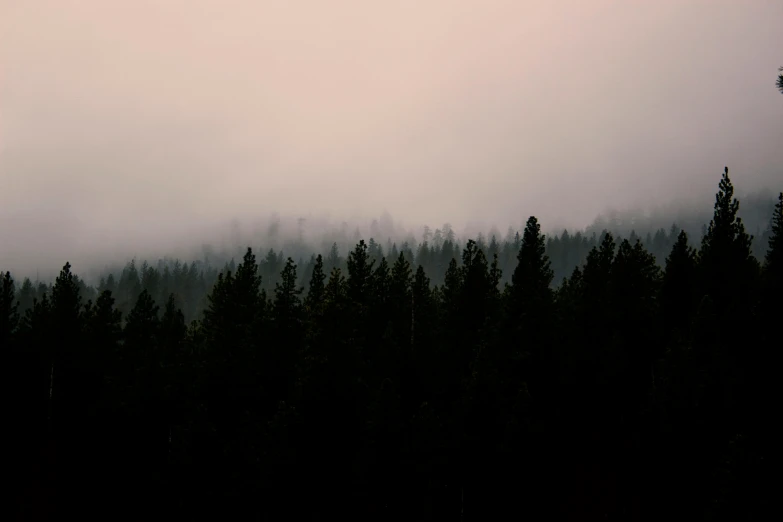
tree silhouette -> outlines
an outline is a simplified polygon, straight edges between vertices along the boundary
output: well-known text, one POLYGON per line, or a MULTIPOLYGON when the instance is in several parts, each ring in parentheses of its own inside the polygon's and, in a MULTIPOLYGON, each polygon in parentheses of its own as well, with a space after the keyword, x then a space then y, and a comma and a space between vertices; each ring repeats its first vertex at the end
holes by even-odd
POLYGON ((154 346, 157 335, 157 330, 159 326, 159 308, 155 303, 150 294, 144 289, 139 296, 134 307, 128 315, 124 331, 126 346, 136 349, 146 351, 150 349, 154 346))
POLYGON ((661 306, 667 330, 681 336, 687 335, 695 304, 696 291, 695 282, 697 271, 697 257, 695 249, 688 245, 688 237, 684 230, 680 232, 675 243, 666 261, 662 284, 661 306))
POLYGON ((765 257, 765 269, 767 273, 778 280, 783 279, 783 191, 778 195, 778 201, 775 207, 771 222, 771 234, 769 238, 767 251, 765 257))
POLYGON ((172 293, 167 298, 161 318, 159 328, 159 342, 162 347, 165 347, 167 357, 175 357, 186 337, 187 332, 187 328, 182 310, 178 307, 176 296, 172 293))
POLYGON ((52 291, 51 303, 52 307, 52 311, 58 333, 64 340, 75 341, 79 333, 81 313, 82 312, 80 291, 78 283, 70 269, 71 265, 66 263, 55 281, 52 291))
POLYGON ((410 350, 411 342, 412 301, 411 286, 413 279, 410 264, 403 254, 399 255, 392 268, 389 287, 389 313, 394 332, 394 342, 398 349, 403 350, 408 355, 410 350))
POLYGON ((368 285, 370 285, 371 278, 374 263, 370 260, 367 251, 367 247, 364 241, 360 240, 353 251, 349 255, 347 262, 348 275, 347 288, 348 296, 351 301, 357 304, 363 304, 366 299, 368 285))
POLYGON ((553 299, 551 287, 553 276, 549 259, 545 252, 545 244, 546 238, 540 232, 540 226, 535 217, 530 217, 527 222, 517 259, 518 263, 512 275, 512 283, 509 290, 510 312, 519 328, 524 330, 537 324, 540 318, 550 316, 553 299))
POLYGON ((19 321, 18 304, 14 287, 14 282, 9 272, 6 272, 2 277, 0 288, 0 343, 3 346, 10 346, 12 336, 16 331, 19 321))
POLYGON ((520 391, 516 379, 520 379, 535 392, 541 391, 553 377, 550 367, 553 363, 550 345, 554 300, 551 284, 554 275, 552 271, 549 259, 545 252, 546 237, 540 233, 540 225, 535 217, 531 216, 527 221, 517 258, 517 265, 512 276, 512 284, 506 289, 507 301, 507 364, 499 367, 506 388, 503 392, 509 400, 515 400, 520 391))
POLYGON ((313 268, 309 285, 308 292, 305 298, 305 306, 307 306, 308 310, 313 310, 317 308, 317 306, 323 302, 325 290, 324 282, 327 278, 324 272, 324 265, 322 256, 319 254, 316 258, 315 264, 313 268))
POLYGON ((755 273, 759 267, 752 255, 751 248, 752 236, 746 233, 742 220, 738 217, 739 201, 733 197, 734 189, 728 174, 728 167, 726 167, 719 185, 714 207, 714 215, 702 240, 699 257, 703 291, 711 297, 720 313, 727 317, 730 313, 746 311, 751 304, 755 273))
POLYGON ((302 303, 300 298, 303 288, 297 286, 297 266, 290 257, 287 260, 280 277, 281 282, 275 284, 275 298, 274 302, 275 316, 277 323, 287 329, 294 329, 298 330, 300 328, 301 312, 302 303))

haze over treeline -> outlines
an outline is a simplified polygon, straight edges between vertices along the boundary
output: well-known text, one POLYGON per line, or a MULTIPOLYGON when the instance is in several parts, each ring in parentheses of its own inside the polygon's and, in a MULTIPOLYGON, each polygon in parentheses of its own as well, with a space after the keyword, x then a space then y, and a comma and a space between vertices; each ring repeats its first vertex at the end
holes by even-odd
MULTIPOLYGON (((288 259, 300 268, 295 282, 305 288, 319 256, 323 257, 325 272, 348 269, 349 253, 363 240, 368 246, 367 254, 373 263, 388 262, 402 255, 411 266, 421 267, 435 291, 447 283, 447 269, 453 260, 461 268, 460 253, 469 242, 496 264, 500 287, 511 284, 524 228, 510 226, 502 233, 496 226, 484 231, 475 223, 457 231, 449 222, 435 228, 427 226, 408 230, 386 213, 366 226, 350 226, 346 221, 336 225, 326 219, 285 219, 278 215, 244 224, 237 219, 219 229, 197 228, 200 237, 219 236, 220 240, 199 244, 171 243, 164 255, 155 255, 151 249, 142 247, 147 254, 128 258, 116 251, 112 260, 94 252, 83 252, 68 265, 79 271, 75 278, 83 299, 94 300, 106 290, 117 298, 116 308, 124 317, 131 311, 141 291, 147 292, 155 302, 164 302, 173 294, 187 322, 199 320, 209 305, 209 296, 220 277, 233 272, 250 247, 259 254, 258 271, 262 290, 271 293, 282 281, 284 267, 288 259)), ((582 230, 555 230, 541 237, 552 271, 551 288, 556 289, 587 261, 590 251, 600 246, 608 234, 618 241, 627 240, 646 249, 655 263, 662 269, 682 233, 688 234, 690 246, 698 245, 707 233, 712 216, 707 210, 684 209, 672 204, 648 212, 609 210, 582 230)), ((749 235, 749 249, 757 259, 763 258, 773 231, 773 220, 776 201, 770 193, 758 193, 745 198, 736 213, 749 235)), ((13 273, 17 279, 19 312, 23 314, 34 308, 34 303, 53 291, 54 278, 42 277, 39 269, 31 276, 31 266, 13 273)), ((50 256, 37 259, 37 263, 48 263, 46 275, 60 262, 50 256)))
MULTIPOLYGON (((76 228, 63 227, 63 233, 54 241, 28 237, 22 228, 11 229, 12 238, 6 245, 36 245, 34 251, 23 248, 6 248, 0 256, 0 268, 11 271, 17 278, 30 278, 36 282, 51 283, 58 272, 56 267, 66 260, 76 267, 87 283, 95 285, 110 273, 117 275, 131 261, 156 265, 162 261, 201 262, 220 270, 230 260, 238 261, 248 245, 262 252, 273 249, 284 258, 289 256, 301 261, 318 254, 327 255, 334 243, 343 254, 353 248, 359 239, 374 240, 388 253, 392 245, 417 252, 425 240, 432 247, 440 247, 445 237, 451 236, 461 245, 472 239, 488 245, 494 237, 498 243, 508 242, 525 227, 523 223, 494 226, 477 220, 456 226, 450 222, 412 226, 386 212, 370 221, 356 219, 338 222, 328 215, 297 217, 274 214, 261 218, 248 218, 217 222, 192 223, 178 231, 166 230, 165 225, 150 225, 148 229, 119 231, 115 234, 90 235, 76 228)), ((662 229, 669 235, 672 226, 685 230, 693 237, 700 238, 710 218, 708 202, 698 208, 693 202, 674 202, 647 209, 623 208, 621 201, 613 208, 608 208, 588 224, 577 227, 555 226, 545 223, 540 224, 550 240, 566 232, 572 235, 578 232, 588 237, 608 231, 623 237, 635 235, 651 243, 652 237, 662 229)), ((776 198, 769 190, 741 196, 742 205, 738 213, 753 236, 754 253, 762 257, 776 198)), ((667 245, 653 250, 661 264, 668 253, 667 245)), ((581 258, 572 260, 569 271, 581 258)))
POLYGON ((773 86, 783 44, 779 27, 783 9, 781 2, 688 1, 672 0, 651 3, 565 0, 554 2, 495 0, 370 3, 353 0, 327 2, 181 0, 122 2, 56 0, 2 1, 0 8, 0 265, 14 270, 45 269, 37 261, 119 253, 121 258, 179 254, 178 249, 213 241, 206 232, 234 219, 251 222, 276 214, 292 218, 331 215, 333 223, 365 224, 386 211, 410 228, 451 223, 457 231, 475 221, 486 234, 491 225, 519 227, 529 214, 538 216, 546 231, 583 228, 609 206, 645 209, 683 198, 699 208, 708 208, 716 165, 730 164, 740 195, 766 188, 774 191, 781 174, 781 96, 773 86))
MULTIPOLYGON (((154 262, 163 258, 175 258, 185 261, 204 260, 209 252, 213 261, 230 259, 248 245, 258 248, 282 250, 294 256, 326 252, 335 241, 344 250, 352 247, 358 238, 373 239, 385 245, 389 241, 414 246, 421 242, 427 229, 432 232, 449 229, 463 242, 482 236, 488 240, 494 235, 499 240, 523 229, 524 219, 496 224, 485 219, 458 221, 447 218, 427 224, 413 222, 386 212, 374 218, 351 217, 340 220, 326 213, 297 215, 276 212, 232 219, 192 219, 184 223, 150 220, 142 215, 110 230, 101 229, 101 221, 93 222, 86 218, 69 219, 59 216, 35 215, 29 211, 24 214, 23 226, 15 226, 16 220, 6 220, 0 229, 0 267, 21 276, 50 282, 57 274, 56 265, 68 259, 90 280, 95 281, 106 270, 126 263, 133 259, 154 262)), ((607 204, 601 212, 588 221, 575 224, 564 218, 542 223, 542 227, 549 238, 564 231, 590 233, 608 230, 628 236, 632 231, 642 236, 674 224, 698 237, 709 220, 709 200, 700 204, 675 200, 648 207, 632 207, 617 201, 607 204)), ((758 248, 764 248, 759 240, 767 229, 775 199, 771 190, 763 189, 740 197, 743 203, 740 213, 758 248)))

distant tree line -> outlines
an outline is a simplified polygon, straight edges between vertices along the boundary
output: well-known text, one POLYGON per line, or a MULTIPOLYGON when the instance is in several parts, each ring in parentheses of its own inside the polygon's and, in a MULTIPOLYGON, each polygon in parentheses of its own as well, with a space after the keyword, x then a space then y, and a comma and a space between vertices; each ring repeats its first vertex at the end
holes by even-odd
POLYGON ((778 197, 762 260, 754 256, 727 170, 721 178, 712 218, 697 246, 677 227, 646 237, 617 237, 610 232, 545 237, 536 218, 531 216, 522 233, 458 243, 454 237, 433 234, 414 246, 360 241, 344 258, 336 248, 298 263, 271 250, 259 261, 249 247, 241 260, 218 269, 198 263, 129 264, 120 275, 107 275, 95 289, 84 284, 66 263, 53 285, 17 283, 5 272, 0 290, 0 346, 5 357, 7 461, 12 516, 23 518, 105 517, 114 519, 212 517, 488 520, 527 516, 542 519, 752 519, 767 516, 776 497, 777 412, 776 375, 783 307, 783 192, 778 197))
MULTIPOLYGON (((208 295, 221 272, 234 271, 244 251, 233 257, 228 251, 219 252, 207 245, 202 259, 189 262, 165 257, 153 263, 133 260, 118 269, 106 270, 96 285, 91 285, 74 275, 83 300, 94 300, 105 290, 111 291, 117 308, 126 318, 142 290, 146 290, 156 303, 164 303, 172 293, 188 323, 201 317, 208 304, 208 295)), ((706 217, 700 212, 677 212, 678 222, 665 227, 659 225, 666 217, 658 213, 648 216, 636 211, 614 212, 600 216, 583 231, 564 231, 545 237, 545 249, 553 271, 552 288, 558 288, 574 269, 585 263, 589 251, 600 245, 608 232, 618 244, 625 238, 633 245, 638 239, 662 269, 681 231, 685 230, 691 243, 706 235, 707 224, 697 220, 706 217)), ((382 243, 372 237, 367 241, 368 257, 377 264, 383 258, 394 261, 402 253, 411 266, 422 266, 433 287, 443 285, 446 270, 453 258, 460 267, 465 242, 459 239, 449 223, 433 231, 425 225, 420 242, 411 236, 398 242, 388 238, 382 243)), ((279 282, 287 258, 292 257, 297 263, 298 283, 307 290, 309 277, 316 263, 317 253, 299 237, 281 249, 260 249, 265 254, 258 262, 261 287, 269 294, 279 282)), ((510 226, 503 236, 497 232, 479 233, 475 239, 476 246, 491 261, 497 253, 502 285, 510 283, 523 237, 510 226)), ((743 207, 743 223, 752 222, 757 235, 751 242, 753 255, 760 259, 764 257, 771 232, 769 225, 776 200, 765 195, 752 195, 743 207)), ((20 315, 31 308, 34 299, 41 300, 45 292, 51 294, 52 282, 33 281, 25 277, 16 289, 20 315)), ((346 273, 349 252, 342 252, 338 245, 345 242, 347 237, 344 230, 334 236, 322 258, 327 275, 335 267, 346 273)), ((273 222, 267 240, 278 240, 276 229, 280 226, 273 222)), ((374 221, 370 230, 380 234, 381 228, 374 221)), ((354 234, 357 244, 362 237, 358 230, 354 234)))

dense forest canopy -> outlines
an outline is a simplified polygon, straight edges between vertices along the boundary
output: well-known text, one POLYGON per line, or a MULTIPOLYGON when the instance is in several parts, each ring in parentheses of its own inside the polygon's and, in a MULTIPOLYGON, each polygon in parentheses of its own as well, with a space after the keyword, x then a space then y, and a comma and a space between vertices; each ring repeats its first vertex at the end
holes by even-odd
POLYGON ((6 357, 4 380, 13 389, 6 419, 12 447, 8 472, 16 516, 190 517, 194 516, 486 520, 506 516, 614 520, 671 518, 748 519, 763 516, 774 498, 772 475, 776 440, 774 376, 783 310, 783 193, 778 194, 761 241, 747 231, 727 168, 721 178, 711 217, 697 236, 680 226, 620 234, 600 222, 601 230, 545 236, 536 217, 529 217, 522 231, 460 240, 449 228, 426 229, 420 241, 386 242, 360 239, 347 252, 335 243, 322 252, 245 249, 240 259, 128 263, 120 272, 104 274, 97 286, 86 285, 67 262, 52 285, 3 274, 0 292, 0 344, 6 357))

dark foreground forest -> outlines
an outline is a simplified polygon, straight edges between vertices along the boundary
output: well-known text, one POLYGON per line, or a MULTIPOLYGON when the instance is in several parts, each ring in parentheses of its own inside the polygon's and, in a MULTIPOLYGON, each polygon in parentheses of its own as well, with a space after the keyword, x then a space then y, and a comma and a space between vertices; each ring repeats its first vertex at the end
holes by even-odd
POLYGON ((10 519, 173 519, 217 517, 221 519, 501 520, 508 519, 615 520, 704 519, 746 520, 768 518, 777 495, 777 375, 783 314, 783 192, 778 198, 763 260, 754 256, 727 171, 721 180, 712 218, 697 249, 689 245, 688 234, 675 228, 660 238, 669 255, 651 254, 651 238, 616 238, 610 233, 552 246, 532 216, 521 234, 501 244, 470 241, 458 249, 451 238, 440 238, 435 257, 429 249, 386 248, 361 240, 343 261, 336 251, 312 259, 299 274, 293 259, 257 260, 252 251, 211 278, 187 266, 163 273, 145 266, 133 276, 108 277, 95 289, 89 288, 65 266, 53 285, 16 284, 6 272, 0 295, 0 344, 4 360, 6 457, 4 465, 10 519), (273 285, 263 279, 273 266, 279 274, 273 285), (555 271, 579 263, 576 269, 555 279, 555 271))

